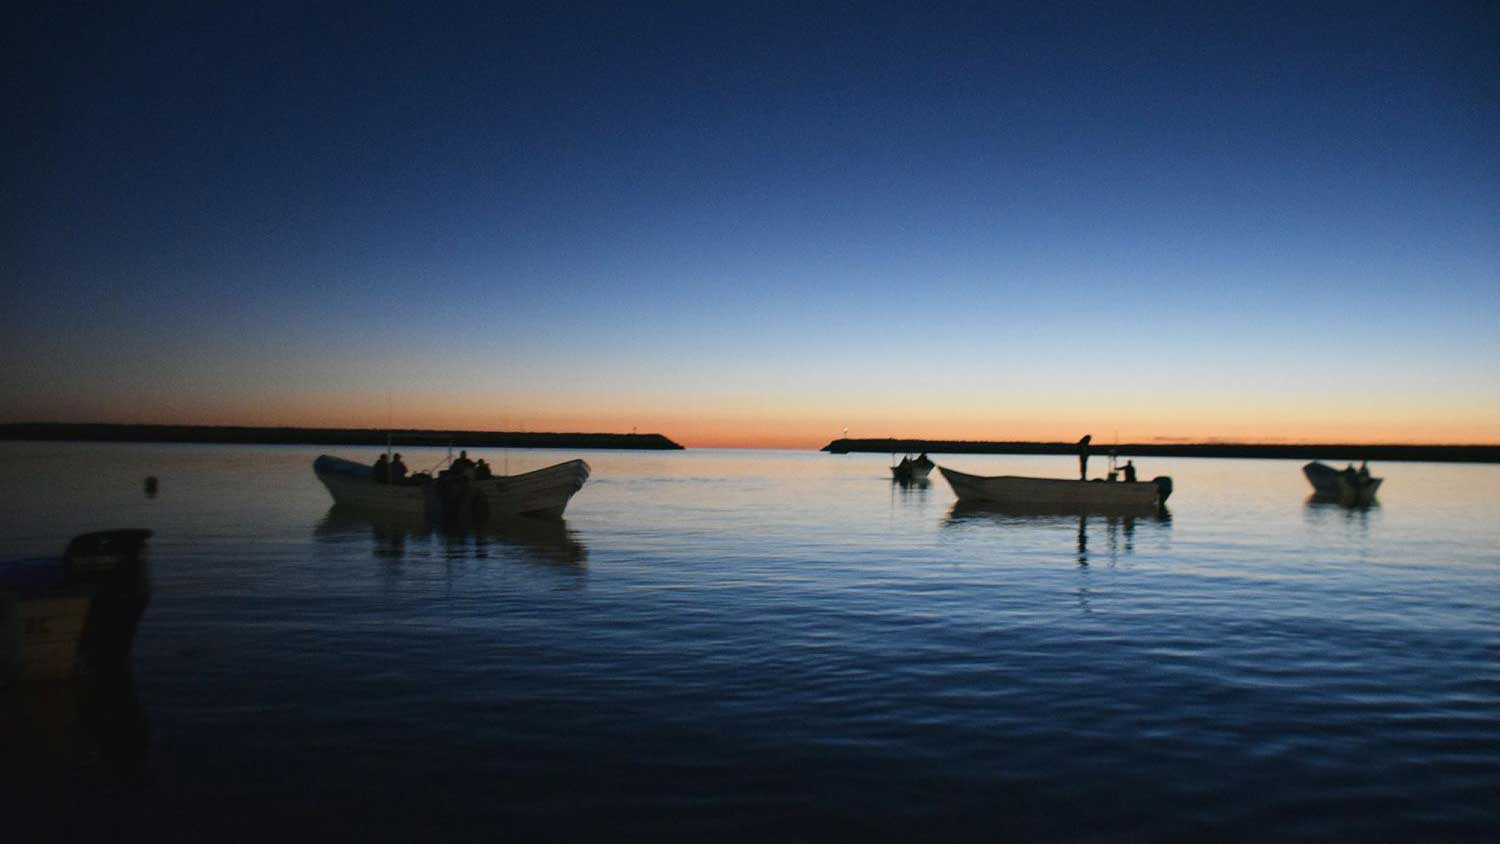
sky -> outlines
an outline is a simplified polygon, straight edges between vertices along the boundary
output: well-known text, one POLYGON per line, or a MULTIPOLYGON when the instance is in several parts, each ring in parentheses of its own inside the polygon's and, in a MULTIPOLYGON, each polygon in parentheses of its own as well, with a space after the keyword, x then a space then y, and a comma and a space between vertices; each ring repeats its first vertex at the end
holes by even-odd
POLYGON ((837 436, 1070 441, 1085 433, 1121 441, 1500 443, 1500 16, 1494 3, 925 3, 904 4, 358 4, 46 4, 7 13, 3 186, 0 420, 658 432, 689 446, 816 448, 837 436))

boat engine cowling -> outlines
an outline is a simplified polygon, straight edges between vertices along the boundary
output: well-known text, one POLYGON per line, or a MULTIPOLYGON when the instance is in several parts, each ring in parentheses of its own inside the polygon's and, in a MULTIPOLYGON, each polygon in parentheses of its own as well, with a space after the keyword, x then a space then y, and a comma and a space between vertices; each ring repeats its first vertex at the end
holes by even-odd
POLYGON ((1164 505, 1171 494, 1173 490, 1173 482, 1171 476, 1157 476, 1151 481, 1158 487, 1158 505, 1164 505))

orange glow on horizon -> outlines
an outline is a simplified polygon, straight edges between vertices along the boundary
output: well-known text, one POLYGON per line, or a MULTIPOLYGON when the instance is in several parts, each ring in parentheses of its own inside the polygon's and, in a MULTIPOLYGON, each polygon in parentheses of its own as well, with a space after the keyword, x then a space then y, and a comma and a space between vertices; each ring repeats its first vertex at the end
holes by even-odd
POLYGON ((587 402, 572 395, 542 394, 463 396, 446 391, 405 388, 389 406, 385 395, 351 390, 202 395, 167 390, 138 396, 130 405, 106 396, 85 396, 40 406, 13 405, 0 411, 0 422, 42 421, 288 427, 604 433, 657 433, 689 448, 819 449, 848 430, 849 438, 993 441, 1072 442, 1088 432, 1100 447, 1111 443, 1380 444, 1500 444, 1500 408, 1492 398, 1467 396, 1444 401, 1405 401, 1387 396, 1356 394, 1337 401, 1316 401, 1296 396, 1273 402, 1228 393, 1187 397, 1104 392, 1026 397, 977 397, 943 403, 937 398, 912 403, 903 395, 794 397, 788 395, 747 398, 717 396, 686 403, 673 395, 633 396, 592 395, 587 402))
MULTIPOLYGON (((165 412, 134 415, 107 414, 12 418, 5 421, 43 421, 186 425, 380 429, 660 434, 688 448, 720 448, 817 450, 843 435, 842 426, 822 420, 775 418, 745 420, 659 414, 626 417, 569 413, 505 416, 428 407, 426 413, 394 413, 390 426, 361 412, 335 412, 325 403, 319 407, 290 408, 276 413, 266 408, 240 408, 233 411, 165 412)), ((1442 424, 1422 424, 1395 419, 1356 426, 1319 419, 1268 421, 1264 424, 1231 426, 1216 418, 1191 420, 1178 417, 1159 421, 1135 420, 1118 427, 1068 421, 1049 424, 1024 420, 999 420, 994 424, 932 419, 922 423, 849 426, 850 439, 912 439, 962 441, 1072 442, 1089 432, 1099 447, 1112 443, 1153 444, 1191 443, 1485 445, 1500 444, 1500 432, 1495 424, 1477 425, 1454 419, 1442 424)))

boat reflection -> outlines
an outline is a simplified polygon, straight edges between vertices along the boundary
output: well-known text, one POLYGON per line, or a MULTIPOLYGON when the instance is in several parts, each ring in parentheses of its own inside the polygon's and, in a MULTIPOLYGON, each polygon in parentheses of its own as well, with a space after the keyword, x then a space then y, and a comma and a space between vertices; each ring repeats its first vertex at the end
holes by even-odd
POLYGON ((959 502, 952 507, 945 521, 945 527, 959 527, 988 524, 1023 526, 1076 526, 1076 550, 1078 565, 1087 566, 1092 558, 1097 562, 1101 555, 1111 563, 1123 555, 1134 553, 1137 526, 1142 523, 1161 528, 1170 527, 1172 520, 1171 512, 1163 505, 1148 515, 1070 508, 983 504, 959 502), (1091 529, 1096 534, 1102 526, 1106 545, 1101 549, 1090 550, 1089 542, 1091 529))
POLYGON ((0 691, 0 744, 8 770, 27 779, 21 786, 32 786, 44 792, 59 785, 76 785, 78 781, 129 782, 144 771, 150 736, 149 723, 129 674, 112 673, 68 682, 21 684, 0 691))
POLYGON ((898 493, 901 499, 908 501, 926 501, 931 488, 931 482, 928 478, 910 479, 892 478, 891 485, 893 499, 898 493))
POLYGON ((1372 515, 1378 518, 1380 507, 1378 500, 1362 504, 1351 503, 1347 500, 1312 494, 1306 500, 1304 506, 1304 521, 1311 525, 1341 524, 1348 528, 1352 528, 1362 533, 1368 532, 1372 515))
POLYGON ((394 560, 405 559, 416 545, 425 548, 440 547, 439 555, 448 558, 485 558, 498 551, 515 550, 529 558, 548 562, 581 565, 587 562, 587 549, 568 527, 564 519, 538 519, 525 516, 493 520, 483 525, 449 529, 421 517, 387 513, 376 513, 334 505, 314 528, 315 539, 325 542, 338 542, 369 535, 377 557, 394 560))
POLYGON ((1374 498, 1362 501, 1356 498, 1324 494, 1315 492, 1307 497, 1305 504, 1308 512, 1324 511, 1329 512, 1366 513, 1381 506, 1379 500, 1374 498))

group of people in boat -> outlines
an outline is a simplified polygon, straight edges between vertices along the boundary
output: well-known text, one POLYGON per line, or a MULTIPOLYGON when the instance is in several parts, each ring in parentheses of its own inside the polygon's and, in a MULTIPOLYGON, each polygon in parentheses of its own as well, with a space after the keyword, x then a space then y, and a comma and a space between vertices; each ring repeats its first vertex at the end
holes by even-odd
POLYGON ((1340 472, 1342 476, 1354 489, 1358 489, 1369 481, 1371 477, 1366 461, 1362 461, 1358 471, 1353 467, 1352 463, 1346 465, 1346 468, 1340 472))
MULTIPOLYGON (((403 484, 411 482, 418 482, 420 478, 413 480, 409 477, 407 468, 403 462, 401 454, 397 453, 388 458, 387 454, 381 454, 373 465, 373 482, 380 484, 403 484)), ((447 476, 467 478, 473 480, 481 480, 493 477, 491 468, 485 459, 473 460, 467 457, 467 450, 462 450, 460 454, 442 474, 447 476)))
POLYGON ((466 450, 461 450, 458 458, 453 460, 447 472, 451 475, 477 480, 492 478, 493 474, 490 465, 482 458, 477 461, 468 458, 466 450))
POLYGON ((405 482, 408 475, 408 470, 403 461, 401 454, 397 453, 388 459, 388 454, 381 454, 374 464, 373 469, 373 479, 376 484, 400 484, 405 482))
MULTIPOLYGON (((1117 469, 1113 468, 1114 454, 1111 450, 1111 467, 1106 480, 1112 482, 1117 480, 1118 475, 1123 474, 1123 482, 1132 483, 1137 482, 1137 471, 1130 459, 1125 464, 1117 469)), ((1085 435, 1077 443, 1080 471, 1080 480, 1087 480, 1087 465, 1090 454, 1091 435, 1085 435)))

